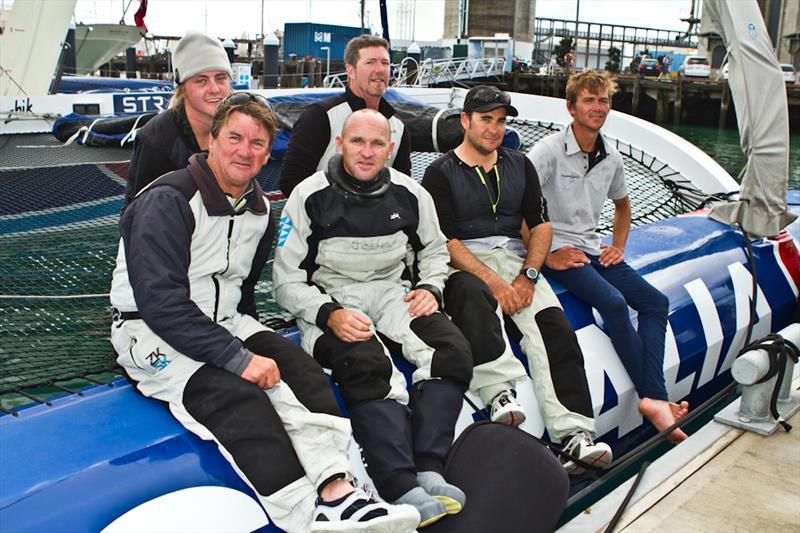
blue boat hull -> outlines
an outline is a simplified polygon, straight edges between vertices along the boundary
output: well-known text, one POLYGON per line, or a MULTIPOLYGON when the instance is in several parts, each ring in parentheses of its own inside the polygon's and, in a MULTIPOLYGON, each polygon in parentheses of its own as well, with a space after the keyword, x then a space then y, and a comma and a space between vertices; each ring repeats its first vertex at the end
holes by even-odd
MULTIPOLYGON (((82 396, 71 395, 54 401, 53 407, 41 405, 23 410, 18 417, 0 416, 0 528, 4 531, 99 531, 132 508, 162 495, 188 487, 221 486, 252 494, 214 447, 184 430, 161 403, 144 398, 122 379, 110 386, 93 387, 82 396)), ((633 229, 626 259, 670 298, 670 310, 665 373, 671 400, 685 399, 698 406, 731 382, 730 365, 742 342, 749 317, 748 309, 751 286, 743 237, 733 230, 700 214, 684 216, 633 229)), ((587 374, 597 419, 599 437, 613 446, 617 458, 654 433, 635 408, 637 399, 630 383, 591 309, 554 284, 562 303, 577 332, 585 354, 587 374)), ((787 235, 780 241, 760 240, 752 245, 758 273, 759 293, 754 338, 788 325, 797 311, 797 286, 800 279, 800 260, 791 238, 787 235)), ((523 429, 542 435, 541 421, 535 414, 523 429)), ((474 417, 466 403, 456 431, 463 429, 474 417)), ((536 407, 523 395, 529 413, 536 413, 536 407)), ((397 361, 405 372, 412 370, 405 362, 397 361)))

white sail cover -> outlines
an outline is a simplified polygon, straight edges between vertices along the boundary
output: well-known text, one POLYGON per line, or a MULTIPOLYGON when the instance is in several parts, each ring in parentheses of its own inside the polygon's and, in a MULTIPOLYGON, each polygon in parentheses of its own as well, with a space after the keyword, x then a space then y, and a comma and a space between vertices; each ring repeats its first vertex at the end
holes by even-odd
POLYGON ((741 147, 748 159, 742 178, 741 192, 738 201, 714 206, 710 216, 721 222, 740 225, 746 232, 760 237, 776 235, 797 216, 787 211, 786 194, 788 183, 789 134, 788 110, 785 83, 756 0, 705 0, 704 6, 711 19, 719 24, 718 30, 728 48, 730 90, 734 101, 741 141, 741 147))
POLYGON ((61 53, 76 0, 17 0, 13 5, 7 24, 0 34, 0 95, 11 97, 19 96, 44 95, 48 93, 61 53))

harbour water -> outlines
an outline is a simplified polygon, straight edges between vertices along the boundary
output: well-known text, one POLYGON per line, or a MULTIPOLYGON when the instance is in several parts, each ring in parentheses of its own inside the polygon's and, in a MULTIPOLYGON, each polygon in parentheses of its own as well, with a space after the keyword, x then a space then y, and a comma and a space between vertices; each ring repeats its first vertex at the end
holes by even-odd
MULTIPOLYGON (((720 129, 712 127, 681 125, 682 126, 668 126, 667 128, 700 148, 717 162, 730 174, 739 181, 738 176, 746 162, 746 156, 741 152, 739 133, 737 129, 720 129)), ((790 138, 789 181, 789 188, 800 188, 800 134, 792 134, 790 138)))

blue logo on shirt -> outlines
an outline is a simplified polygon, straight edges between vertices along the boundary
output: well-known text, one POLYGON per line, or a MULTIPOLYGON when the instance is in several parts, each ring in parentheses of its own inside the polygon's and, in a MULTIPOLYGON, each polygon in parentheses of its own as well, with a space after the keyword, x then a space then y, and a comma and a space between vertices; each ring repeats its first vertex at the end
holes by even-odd
POLYGON ((279 226, 277 247, 283 247, 290 234, 293 227, 293 224, 291 220, 288 216, 282 216, 280 219, 279 226))
POLYGON ((165 369, 171 362, 164 353, 160 352, 160 348, 157 348, 146 357, 152 367, 160 371, 165 369))

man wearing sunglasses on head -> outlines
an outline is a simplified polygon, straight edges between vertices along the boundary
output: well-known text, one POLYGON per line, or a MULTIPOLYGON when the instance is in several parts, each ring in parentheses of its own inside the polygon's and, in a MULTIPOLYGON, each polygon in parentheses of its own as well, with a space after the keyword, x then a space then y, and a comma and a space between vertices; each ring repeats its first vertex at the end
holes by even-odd
POLYGON ((254 491, 273 522, 288 532, 413 531, 421 518, 414 507, 386 505, 356 487, 348 454, 351 436, 350 422, 342 415, 323 369, 296 345, 258 322, 254 290, 271 249, 275 231, 269 202, 254 177, 267 160, 278 126, 263 97, 239 92, 223 103, 214 114, 207 143, 209 152, 192 155, 186 168, 165 174, 131 200, 120 219, 121 240, 111 288, 112 319, 111 338, 119 362, 142 394, 168 403, 171 413, 191 432, 218 445, 220 451, 254 491))
POLYGON ((187 32, 177 45, 172 57, 176 89, 171 100, 169 109, 162 111, 137 132, 128 173, 128 183, 125 196, 126 205, 141 190, 158 177, 170 171, 185 168, 191 155, 208 149, 208 139, 213 116, 220 103, 232 93, 231 83, 232 69, 227 55, 219 39, 197 32, 187 32))
MULTIPOLYGON (((454 271, 446 282, 444 294, 445 310, 470 342, 475 365, 470 389, 476 392, 488 408, 492 421, 515 426, 525 421, 525 412, 516 400, 515 381, 526 377, 525 368, 513 354, 504 333, 505 323, 509 321, 528 359, 536 397, 550 439, 563 444, 566 450, 586 462, 602 465, 611 461, 611 451, 607 444, 592 441, 595 424, 582 353, 575 334, 553 291, 539 274, 548 252, 552 232, 534 167, 522 153, 502 148, 507 116, 518 116, 508 94, 490 86, 476 86, 467 93, 461 115, 464 139, 460 145, 432 163, 426 171, 422 184, 432 195, 451 258, 450 265, 454 271), (523 237, 523 229, 527 234, 527 244, 523 237)), ((576 462, 568 461, 564 467, 573 474, 583 470, 576 462)))
POLYGON ((367 108, 377 110, 389 120, 391 131, 391 139, 396 147, 386 164, 407 175, 411 174, 411 150, 410 137, 402 122, 395 115, 395 110, 383 97, 389 86, 390 70, 389 43, 381 37, 370 35, 361 35, 349 41, 345 50, 345 66, 348 76, 348 85, 343 93, 309 105, 294 126, 288 148, 283 160, 280 181, 281 191, 288 197, 297 184, 319 170, 325 170, 329 159, 336 154, 336 137, 341 135, 343 125, 348 116, 357 110, 367 108))

